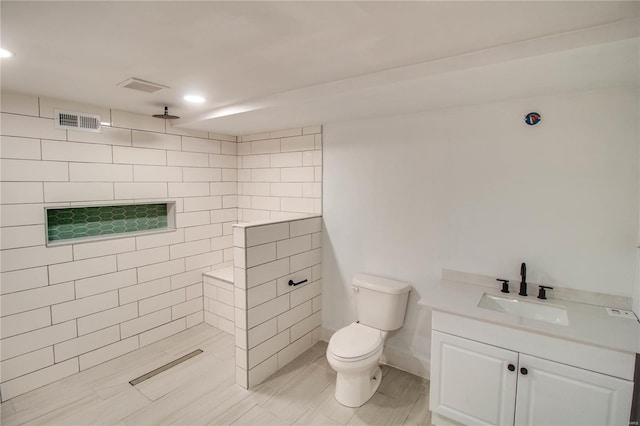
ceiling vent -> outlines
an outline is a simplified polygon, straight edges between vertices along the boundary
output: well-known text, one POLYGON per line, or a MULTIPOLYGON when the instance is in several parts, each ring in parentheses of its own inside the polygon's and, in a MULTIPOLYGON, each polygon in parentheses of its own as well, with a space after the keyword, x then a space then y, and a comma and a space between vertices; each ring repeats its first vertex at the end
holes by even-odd
POLYGON ((136 78, 130 78, 122 82, 118 83, 118 87, 119 86, 147 93, 154 93, 160 90, 165 89, 170 87, 155 83, 154 83, 136 78))
POLYGON ((100 115, 65 111, 54 110, 55 116, 55 128, 80 131, 93 132, 97 133, 101 132, 100 122, 100 115))

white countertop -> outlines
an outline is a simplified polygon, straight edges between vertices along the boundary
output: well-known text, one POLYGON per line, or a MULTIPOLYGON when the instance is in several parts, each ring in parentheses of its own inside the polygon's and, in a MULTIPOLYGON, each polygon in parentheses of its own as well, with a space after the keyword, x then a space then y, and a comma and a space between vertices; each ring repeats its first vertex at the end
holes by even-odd
POLYGON ((636 320, 610 316, 604 307, 555 299, 539 300, 533 293, 526 297, 518 296, 516 291, 506 294, 500 292, 496 282, 496 289, 477 285, 451 281, 441 280, 427 286, 422 293, 423 298, 417 303, 434 310, 446 312, 484 321, 592 345, 632 353, 640 353, 640 323, 636 320), (521 317, 477 307, 484 293, 511 298, 517 298, 536 303, 546 303, 563 306, 567 309, 569 325, 565 326, 521 317))

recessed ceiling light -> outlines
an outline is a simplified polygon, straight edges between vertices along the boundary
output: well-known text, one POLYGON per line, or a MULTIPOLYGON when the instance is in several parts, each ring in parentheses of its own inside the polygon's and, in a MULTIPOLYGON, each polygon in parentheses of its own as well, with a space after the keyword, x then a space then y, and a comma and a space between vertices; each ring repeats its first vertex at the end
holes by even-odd
POLYGON ((201 96, 197 95, 185 95, 183 99, 188 102, 195 103, 203 103, 205 102, 205 98, 201 96))
POLYGON ((14 56, 14 53, 10 51, 3 48, 0 48, 0 58, 6 58, 14 56))

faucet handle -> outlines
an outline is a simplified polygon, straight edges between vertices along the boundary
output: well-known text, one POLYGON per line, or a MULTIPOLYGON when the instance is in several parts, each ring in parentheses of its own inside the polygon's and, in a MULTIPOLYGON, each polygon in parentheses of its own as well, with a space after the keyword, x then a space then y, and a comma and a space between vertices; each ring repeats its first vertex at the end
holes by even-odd
POLYGON ((540 299, 547 299, 546 294, 546 289, 553 289, 553 287, 541 285, 539 285, 539 293, 537 297, 540 299))
POLYGON ((505 293, 509 293, 509 280, 501 279, 495 279, 498 281, 502 282, 502 288, 501 292, 505 293))

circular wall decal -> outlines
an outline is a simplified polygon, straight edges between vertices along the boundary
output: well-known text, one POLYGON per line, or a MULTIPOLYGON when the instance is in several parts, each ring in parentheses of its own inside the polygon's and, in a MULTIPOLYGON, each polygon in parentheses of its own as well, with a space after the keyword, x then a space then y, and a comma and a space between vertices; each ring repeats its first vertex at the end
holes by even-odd
POLYGON ((525 116, 525 123, 532 126, 537 124, 540 123, 541 119, 541 114, 540 114, 536 112, 531 112, 525 116))

